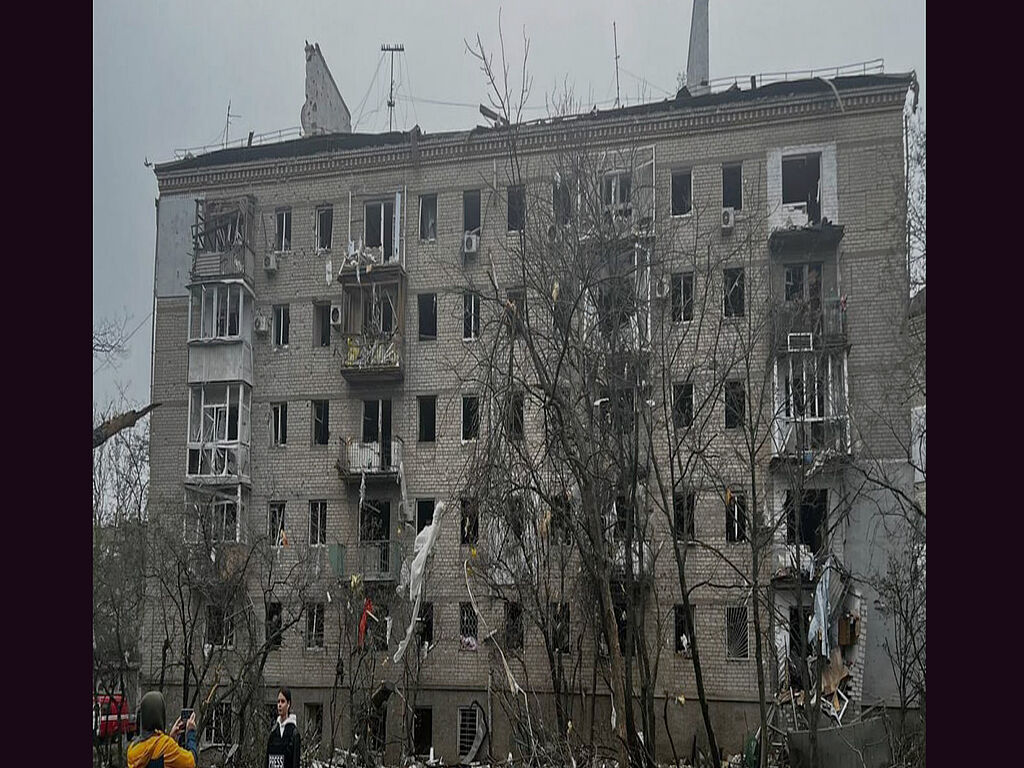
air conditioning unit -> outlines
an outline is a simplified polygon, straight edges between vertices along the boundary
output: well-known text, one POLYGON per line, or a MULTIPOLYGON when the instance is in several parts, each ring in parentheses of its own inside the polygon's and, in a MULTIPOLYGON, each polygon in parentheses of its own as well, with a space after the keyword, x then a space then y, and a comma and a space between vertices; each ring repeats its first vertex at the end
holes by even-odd
POLYGON ((330 322, 333 327, 340 329, 343 321, 343 310, 341 304, 332 304, 330 310, 330 322))
POLYGON ((735 209, 732 207, 722 207, 722 231, 727 232, 733 230, 735 223, 735 209))
POLYGON ((464 255, 477 255, 479 248, 479 234, 472 232, 464 232, 463 246, 462 250, 464 255))
POLYGON ((270 318, 263 314, 257 314, 254 319, 255 331, 259 334, 265 334, 269 332, 271 327, 271 323, 270 318))
POLYGON ((655 296, 659 299, 665 299, 668 297, 671 288, 669 279, 667 277, 663 277, 655 283, 655 296))
POLYGON ((809 351, 814 349, 813 342, 813 333, 789 333, 787 339, 788 352, 794 352, 809 351))
POLYGON ((267 273, 276 273, 278 266, 278 254, 271 252, 264 255, 264 268, 267 273))

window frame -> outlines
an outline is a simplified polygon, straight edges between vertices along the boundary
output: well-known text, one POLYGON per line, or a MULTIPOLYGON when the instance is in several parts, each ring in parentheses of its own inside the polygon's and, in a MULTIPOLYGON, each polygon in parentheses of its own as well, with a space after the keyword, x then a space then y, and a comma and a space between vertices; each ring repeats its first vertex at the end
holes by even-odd
POLYGON ((330 439, 329 410, 330 399, 324 399, 322 400, 311 400, 312 432, 312 446, 325 445, 329 445, 330 439), (318 417, 317 410, 318 404, 322 406, 322 413, 318 417), (318 432, 323 432, 323 440, 318 440, 318 432))
POLYGON ((287 501, 272 500, 268 502, 268 521, 267 534, 271 542, 271 547, 278 547, 285 546, 283 542, 287 539, 286 528, 287 501), (274 525, 275 515, 278 516, 279 524, 274 531, 274 525))
POLYGON ((672 273, 670 281, 672 323, 692 322, 694 313, 694 270, 672 273))
POLYGON ((471 602, 465 601, 459 603, 459 624, 460 642, 461 650, 476 651, 479 643, 479 619, 471 602), (467 629, 472 629, 472 634, 465 633, 467 629), (466 641, 472 639, 472 644, 466 641))
POLYGON ((315 249, 317 253, 331 251, 333 247, 333 216, 334 208, 333 204, 324 204, 317 207, 315 211, 315 224, 314 228, 315 244, 315 249), (329 212, 330 230, 330 238, 326 246, 322 244, 322 237, 323 215, 329 212))
POLYGON ((463 341, 476 341, 480 339, 481 331, 481 296, 478 292, 468 291, 463 293, 464 306, 463 309, 463 341), (467 320, 469 320, 469 327, 471 335, 467 336, 466 331, 467 320))
POLYGON ((722 175, 722 207, 727 208, 731 207, 734 211, 739 212, 743 210, 743 166, 742 162, 735 162, 731 163, 723 163, 721 167, 722 175), (726 172, 736 170, 739 172, 738 188, 739 200, 739 205, 729 205, 726 199, 726 172))
POLYGON ((416 532, 417 534, 424 528, 433 522, 433 514, 436 503, 436 498, 416 498, 416 532), (424 507, 423 505, 428 505, 429 515, 429 521, 420 526, 420 517, 424 507))
POLYGON ((504 637, 506 651, 522 651, 525 646, 525 625, 522 604, 516 601, 504 601, 504 637))
POLYGON ((479 507, 476 499, 463 496, 460 500, 460 546, 470 546, 475 547, 479 542, 479 507))
POLYGON ((458 707, 458 723, 457 738, 458 756, 460 759, 467 756, 479 733, 480 723, 477 707, 472 705, 465 707, 458 707), (473 720, 473 727, 472 734, 465 734, 463 729, 468 727, 468 716, 471 712, 473 720))
POLYGON ((417 294, 417 303, 418 341, 437 341, 437 333, 438 301, 436 292, 424 292, 417 294), (427 315, 431 320, 431 324, 433 329, 433 333, 424 333, 424 302, 425 298, 429 302, 427 315))
POLYGON ((290 304, 280 304, 278 305, 273 305, 272 315, 273 319, 272 337, 273 347, 276 349, 288 349, 290 341, 290 304))
POLYGON ((690 381, 672 383, 672 416, 673 426, 677 429, 685 429, 693 426, 694 420, 694 383, 690 381))
POLYGON ((527 212, 526 184, 514 184, 507 187, 507 232, 510 234, 524 232, 526 228, 527 212), (513 218, 514 214, 519 221, 520 226, 515 228, 513 218))
POLYGON ((310 651, 324 650, 325 646, 325 605, 321 602, 308 602, 306 606, 306 630, 304 636, 304 642, 305 650, 310 651), (319 640, 319 644, 314 644, 319 640))
POLYGON ((437 238, 438 222, 438 197, 437 193, 419 194, 419 219, 418 223, 419 237, 420 242, 436 242, 437 238), (424 237, 424 203, 432 200, 433 204, 433 235, 424 237))
POLYGON ((692 649, 695 621, 693 617, 696 608, 691 603, 689 615, 686 610, 686 604, 676 603, 673 608, 674 652, 678 654, 683 654, 686 658, 692 657, 692 649), (686 637, 687 643, 681 643, 682 632, 680 632, 681 624, 686 637))
POLYGON ((745 297, 745 267, 730 267, 723 269, 723 317, 728 318, 742 318, 746 316, 745 297), (734 306, 737 301, 734 297, 738 291, 738 309, 734 306), (732 280, 730 286, 730 276, 732 280))
POLYGON ((727 501, 725 505, 726 519, 726 543, 742 543, 747 541, 746 529, 747 511, 745 492, 729 489, 727 501))
POLYGON ((463 190, 462 196, 463 202, 463 232, 479 234, 482 229, 482 189, 475 189, 463 190), (475 198, 475 202, 477 226, 474 228, 467 228, 467 205, 475 198))
POLYGON ((670 208, 670 216, 673 218, 682 218, 691 216, 693 211, 693 166, 672 169, 670 176, 670 192, 669 196, 670 208), (686 205, 686 209, 676 213, 676 179, 685 176, 688 180, 685 201, 686 205))
POLYGON ((417 395, 418 415, 418 420, 417 443, 437 443, 437 394, 417 395), (423 407, 426 403, 430 403, 430 421, 429 440, 427 437, 424 420, 426 412, 423 407))
POLYGON ((329 348, 332 343, 331 302, 313 302, 313 334, 312 342, 315 349, 329 348), (326 336, 326 344, 324 342, 326 336))
POLYGON ((729 379, 723 384, 724 404, 724 421, 725 429, 729 430, 745 428, 746 404, 746 393, 744 381, 736 379, 729 379), (740 398, 737 408, 737 392, 740 398))
POLYGON ((283 604, 279 602, 270 602, 267 606, 265 618, 265 642, 270 649, 278 649, 282 647, 283 643, 283 604), (274 625, 274 616, 276 616, 276 629, 274 625))
POLYGON ((280 402, 271 403, 271 443, 272 447, 283 447, 287 445, 288 414, 288 401, 282 401, 280 402))
POLYGON ((746 605, 734 605, 726 607, 726 660, 744 661, 750 659, 749 638, 749 612, 746 605), (742 625, 742 641, 744 653, 740 656, 733 653, 734 648, 739 639, 732 638, 732 633, 738 630, 742 625), (737 618, 742 610, 742 622, 737 618))
POLYGON ((479 395, 471 394, 462 394, 462 400, 461 423, 461 442, 464 444, 478 441, 480 433, 480 399, 479 395), (471 424, 474 428, 471 436, 467 437, 467 404, 471 401, 475 403, 475 424, 471 424))
POLYGON ((214 649, 223 650, 232 650, 235 645, 235 635, 234 616, 222 606, 210 603, 206 607, 206 629, 204 641, 214 649), (215 612, 219 613, 219 622, 213 621, 212 616, 215 612), (219 632, 215 633, 213 627, 219 628, 219 632))
POLYGON ((308 536, 308 542, 310 547, 327 547, 327 529, 328 503, 326 499, 312 499, 309 501, 308 536), (314 515, 316 515, 316 531, 317 535, 314 541, 314 515))
POLYGON ((673 493, 673 540, 677 543, 689 544, 696 541, 696 501, 697 495, 695 490, 691 488, 683 488, 673 493), (683 518, 682 525, 680 527, 679 514, 682 508, 683 518))
POLYGON ((292 209, 289 207, 280 207, 275 210, 275 253, 289 253, 292 249, 292 209))

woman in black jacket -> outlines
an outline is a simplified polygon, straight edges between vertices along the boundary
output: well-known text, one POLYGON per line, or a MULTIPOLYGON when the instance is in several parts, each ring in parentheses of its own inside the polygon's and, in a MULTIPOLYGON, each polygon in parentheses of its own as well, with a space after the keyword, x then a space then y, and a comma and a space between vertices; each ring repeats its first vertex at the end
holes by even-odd
POLYGON ((268 741, 266 768, 299 768, 301 752, 300 736, 297 727, 296 715, 290 713, 291 703, 291 691, 287 688, 281 688, 278 693, 277 702, 278 717, 273 726, 268 741))

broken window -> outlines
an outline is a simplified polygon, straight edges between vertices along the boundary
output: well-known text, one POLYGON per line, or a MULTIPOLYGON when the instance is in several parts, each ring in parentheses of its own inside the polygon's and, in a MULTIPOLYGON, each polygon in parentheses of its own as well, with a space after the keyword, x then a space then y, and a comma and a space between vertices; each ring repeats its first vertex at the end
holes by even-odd
POLYGON ((367 723, 369 735, 368 738, 369 746, 371 750, 378 753, 384 751, 386 744, 387 722, 387 709, 385 703, 382 707, 376 710, 370 715, 367 723))
POLYGON ((742 164, 722 165, 723 207, 728 208, 732 208, 737 211, 742 209, 742 164))
POLYGON ((272 444, 276 446, 282 446, 287 444, 287 402, 275 403, 271 405, 272 421, 272 444))
POLYGON ((508 205, 508 211, 507 218, 508 224, 507 228, 509 232, 524 230, 526 221, 526 193, 524 185, 514 185, 508 187, 507 193, 508 205))
POLYGON ((276 210, 275 250, 279 252, 290 251, 292 235, 291 236, 292 213, 290 207, 276 210))
MULTIPOLYGON (((784 382, 784 410, 787 417, 795 417, 818 421, 828 416, 826 405, 831 405, 833 401, 829 394, 826 377, 831 378, 832 372, 831 360, 827 361, 810 355, 796 355, 787 358, 784 382)), ((824 433, 818 434, 812 430, 811 443, 817 446, 824 438, 824 433)))
POLYGON ((785 302, 806 303, 812 312, 820 312, 822 304, 822 270, 823 266, 821 262, 815 263, 788 265, 785 269, 785 302))
POLYGON ((433 517, 435 505, 435 499, 431 498, 425 499, 418 499, 416 503, 416 532, 418 533, 433 522, 433 517))
POLYGON ((366 203, 365 208, 365 245, 369 247, 382 248, 383 260, 388 261, 393 257, 394 249, 395 204, 392 200, 366 203))
POLYGON ((437 297, 436 293, 422 293, 417 296, 418 302, 418 322, 419 340, 435 340, 437 336, 437 297))
POLYGON ((324 647, 324 604, 320 602, 306 603, 306 633, 305 640, 307 649, 316 649, 324 647))
POLYGON ((476 650, 477 645, 478 619, 471 602, 460 602, 460 625, 461 647, 466 650, 476 650))
POLYGON ((476 706, 459 707, 458 746, 458 754, 460 758, 468 757, 473 748, 477 735, 478 723, 476 706))
POLYGON ((286 542, 285 525, 285 518, 286 502, 282 501, 272 501, 269 505, 268 532, 268 536, 273 546, 281 546, 286 542))
POLYGON ((480 334, 480 300, 481 298, 479 294, 466 292, 464 295, 464 331, 463 340, 470 340, 479 338, 480 334))
POLYGON ((694 491, 677 491, 673 496, 674 532, 676 541, 693 541, 695 537, 695 507, 696 495, 694 491))
POLYGON ((743 317, 745 312, 744 301, 744 268, 732 268, 723 270, 724 284, 724 317, 743 317))
POLYGON ((727 638, 727 658, 736 659, 744 659, 748 657, 748 619, 746 606, 729 606, 726 610, 727 638))
POLYGON ((419 221, 420 239, 426 241, 432 241, 436 239, 437 235, 437 194, 420 195, 420 217, 419 221))
POLYGON ((689 321, 693 320, 694 284, 694 277, 693 272, 672 274, 671 279, 671 296, 672 318, 673 322, 689 321))
POLYGON ((306 703, 304 706, 304 732, 302 742, 315 748, 320 742, 322 738, 323 716, 323 706, 319 703, 306 703))
POLYGON ((319 445, 327 445, 329 441, 329 401, 325 400, 312 400, 313 426, 313 443, 319 445))
POLYGON ((692 173, 690 169, 671 172, 671 213, 674 216, 691 214, 692 206, 692 173))
POLYGON ((679 428, 683 428, 691 426, 693 422, 693 384, 689 382, 686 383, 673 385, 673 422, 675 427, 679 428))
POLYGON ((238 506, 235 500, 219 500, 211 503, 210 538, 211 542, 235 542, 239 541, 238 520, 238 506))
POLYGON ((327 501, 323 500, 309 501, 310 512, 309 521, 309 544, 313 546, 326 545, 327 541, 327 501))
POLYGON ((218 702, 209 708, 209 718, 203 732, 203 740, 207 745, 226 744, 231 741, 231 725, 232 715, 230 702, 218 702))
POLYGON ((549 613, 551 624, 551 637, 554 652, 570 653, 570 615, 569 602, 550 602, 549 607, 549 613))
POLYGON ((674 648, 675 652, 690 655, 692 651, 692 632, 691 628, 692 624, 684 604, 676 604, 674 607, 674 648))
POLYGON ((525 333, 526 313, 526 292, 524 288, 515 288, 507 290, 507 301, 505 309, 505 320, 511 334, 521 336, 525 333))
POLYGON ((187 475, 225 475, 248 474, 248 451, 250 423, 251 389, 244 384, 206 384, 190 387, 187 475))
POLYGON ((784 206, 788 205, 804 209, 811 224, 818 224, 821 218, 820 203, 820 165, 821 155, 817 153, 803 155, 783 156, 782 161, 782 202, 784 206))
POLYGON ((914 483, 926 482, 926 406, 916 406, 911 409, 911 448, 910 455, 911 464, 914 468, 914 483))
POLYGON ((745 494, 733 492, 730 489, 727 493, 726 504, 726 538, 729 543, 741 542, 746 540, 746 503, 745 494))
POLYGON ((275 305, 273 308, 273 342, 276 347, 286 347, 289 343, 290 319, 289 305, 275 305))
POLYGON ((418 437, 418 442, 435 442, 436 438, 436 403, 437 399, 436 395, 417 396, 419 414, 418 437))
POLYGON ((476 545, 478 541, 479 523, 479 518, 478 507, 474 499, 466 498, 461 498, 461 505, 460 534, 460 543, 463 545, 476 545))
POLYGON ((552 500, 551 507, 551 531, 552 539, 555 543, 570 544, 572 540, 573 526, 573 515, 571 502, 568 498, 557 497, 552 500))
POLYGON ((463 228, 465 232, 479 233, 481 226, 481 194, 480 190, 468 190, 463 192, 463 228))
POLYGON ((505 602, 505 642, 506 650, 521 650, 523 646, 524 634, 523 617, 523 613, 521 604, 517 602, 505 602))
POLYGON ((413 754, 418 757, 425 757, 429 756, 433 743, 432 726, 432 709, 428 707, 415 707, 413 717, 413 754))
POLYGON ((331 342, 331 303, 314 303, 313 308, 313 342, 315 346, 325 347, 329 347, 331 342))
POLYGON ((330 250, 332 246, 333 238, 333 206, 326 206, 316 209, 316 239, 317 249, 321 251, 330 250))
POLYGON ((785 505, 786 517, 786 536, 787 544, 801 544, 809 547, 813 553, 818 553, 822 548, 825 536, 828 502, 828 493, 826 489, 803 490, 799 511, 795 502, 795 493, 791 490, 786 491, 785 505))
POLYGON ((517 390, 509 392, 508 400, 506 405, 505 424, 506 431, 510 439, 515 440, 522 440, 524 436, 524 392, 517 390))
POLYGON ((234 644, 234 629, 232 616, 226 613, 222 605, 207 605, 207 624, 206 643, 214 647, 222 647, 231 648, 234 644))
POLYGON ((267 607, 265 633, 267 645, 271 648, 280 648, 282 644, 283 621, 282 604, 278 602, 270 602, 267 607))
POLYGON ((556 179, 553 183, 552 188, 552 199, 553 221, 556 226, 565 226, 570 223, 572 215, 572 208, 570 191, 569 186, 566 182, 560 179, 556 179))
POLYGON ((745 411, 745 390, 743 381, 732 380, 725 382, 725 425, 726 429, 740 428, 744 427, 745 411))
POLYGON ((420 606, 419 614, 416 620, 416 632, 418 633, 420 643, 428 646, 432 645, 434 641, 433 632, 433 602, 423 602, 420 606))
POLYGON ((239 336, 241 328, 240 321, 245 295, 240 285, 209 285, 205 284, 192 288, 192 305, 193 311, 191 316, 190 339, 230 338, 239 336))
POLYGON ((479 398, 476 396, 463 396, 462 401, 462 441, 476 440, 479 435, 479 398))

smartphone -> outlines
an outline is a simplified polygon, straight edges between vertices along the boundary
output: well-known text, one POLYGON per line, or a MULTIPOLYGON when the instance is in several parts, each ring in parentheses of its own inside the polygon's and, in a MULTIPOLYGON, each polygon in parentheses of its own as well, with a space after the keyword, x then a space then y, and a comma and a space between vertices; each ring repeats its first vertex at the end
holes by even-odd
MULTIPOLYGON (((185 726, 195 710, 188 708, 183 708, 181 711, 180 716, 183 726, 185 726)), ((183 742, 187 731, 184 727, 177 739, 179 742, 183 742)))

